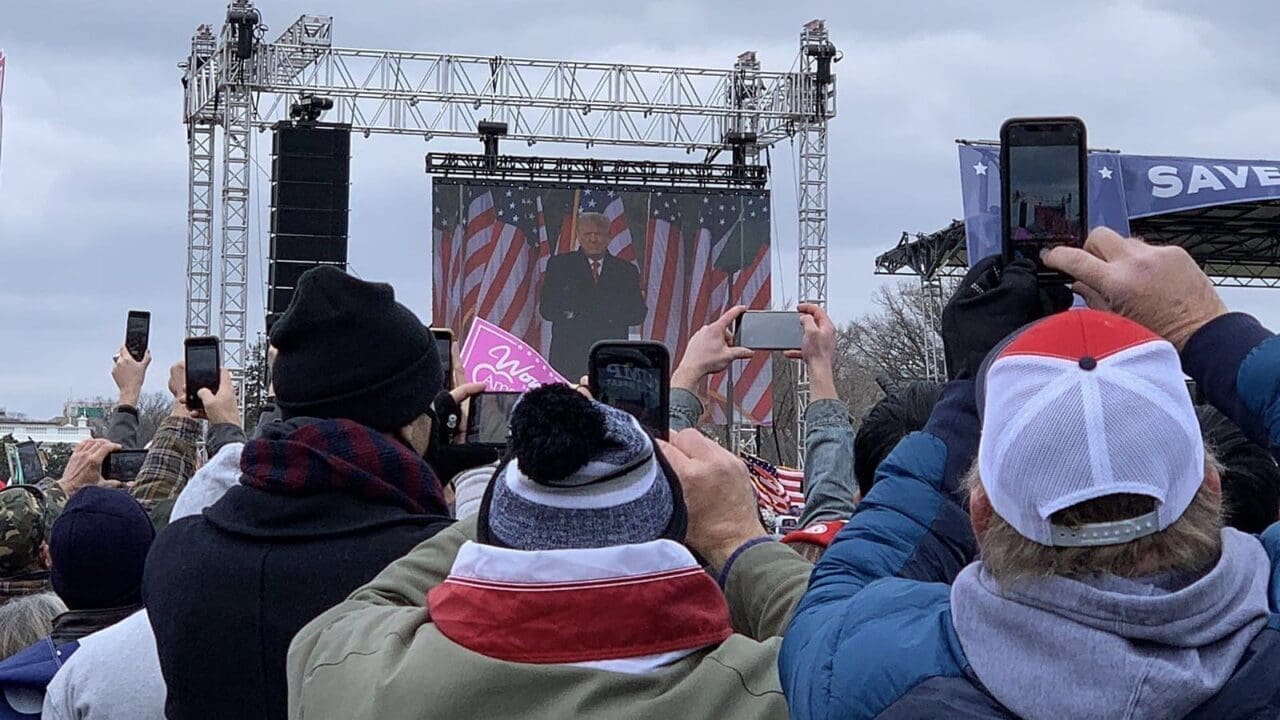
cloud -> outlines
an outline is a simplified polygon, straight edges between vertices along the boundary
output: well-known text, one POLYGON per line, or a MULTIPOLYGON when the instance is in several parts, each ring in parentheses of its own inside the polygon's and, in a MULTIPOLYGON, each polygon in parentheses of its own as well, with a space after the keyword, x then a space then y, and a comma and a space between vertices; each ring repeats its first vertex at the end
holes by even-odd
MULTIPOLYGON (((936 231, 962 214, 954 138, 994 138, 1001 121, 1010 115, 1072 113, 1086 119, 1094 145, 1150 154, 1280 158, 1273 118, 1280 114, 1280 72, 1269 60, 1278 22, 1270 2, 1118 2, 1026 3, 1013 0, 912 2, 649 2, 585 5, 580 2, 495 0, 484 7, 446 2, 273 0, 259 3, 272 38, 303 12, 333 13, 335 43, 344 46, 728 67, 741 50, 757 50, 767 70, 787 70, 795 57, 801 24, 824 16, 845 58, 837 66, 840 116, 831 124, 830 219, 831 307, 840 320, 857 316, 882 280, 871 275, 873 258, 896 242, 901 231, 936 231)), ((177 62, 185 56, 196 24, 220 21, 226 6, 210 2, 64 0, 6 6, 0 40, 10 57, 0 184, 0 247, 6 272, 0 290, 11 348, 7 370, 0 372, 0 405, 37 416, 56 414, 67 394, 92 396, 109 392, 108 362, 123 335, 126 310, 152 309, 155 365, 149 389, 164 389, 164 366, 180 358, 185 292, 186 150, 177 62)), ((425 317, 429 308, 429 181, 421 169, 427 150, 477 151, 477 142, 375 137, 353 141, 351 263, 358 275, 393 282, 399 297, 425 317)), ((795 297, 795 160, 790 143, 770 151, 781 263, 775 297, 795 297)), ((1229 292, 1228 299, 1280 327, 1280 313, 1269 291, 1229 292)), ((633 156, 633 150, 538 146, 539 153, 633 156)), ((250 306, 261 303, 262 260, 251 261, 250 306)), ((250 250, 265 252, 265 212, 258 208, 250 250)), ((256 135, 257 157, 265 167, 270 136, 256 135)), ((258 197, 265 202, 267 179, 255 168, 258 197)))

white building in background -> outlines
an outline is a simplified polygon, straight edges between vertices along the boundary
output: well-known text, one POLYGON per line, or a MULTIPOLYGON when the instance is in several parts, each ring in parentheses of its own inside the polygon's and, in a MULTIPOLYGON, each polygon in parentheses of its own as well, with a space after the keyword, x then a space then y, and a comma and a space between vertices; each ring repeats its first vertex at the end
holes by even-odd
POLYGON ((0 437, 11 435, 19 442, 31 440, 39 444, 52 443, 64 443, 75 444, 92 437, 87 418, 82 416, 65 423, 28 420, 0 416, 0 437))

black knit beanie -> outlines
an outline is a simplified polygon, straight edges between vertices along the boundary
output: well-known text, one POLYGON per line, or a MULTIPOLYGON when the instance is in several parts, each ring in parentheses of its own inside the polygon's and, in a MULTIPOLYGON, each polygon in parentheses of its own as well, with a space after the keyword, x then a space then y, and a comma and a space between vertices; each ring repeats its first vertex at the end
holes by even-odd
POLYGON ((283 418, 304 417, 348 419, 386 433, 396 431, 426 412, 433 398, 443 388, 443 371, 431 333, 408 308, 396 301, 391 285, 361 281, 333 267, 321 266, 303 274, 289 308, 271 329, 270 342, 278 351, 272 374, 277 403, 283 418))
POLYGON ((155 535, 154 527, 147 513, 133 497, 122 491, 91 486, 82 489, 73 496, 52 526, 48 543, 52 564, 51 581, 54 589, 70 610, 106 609, 141 604, 143 571, 147 555, 155 535))

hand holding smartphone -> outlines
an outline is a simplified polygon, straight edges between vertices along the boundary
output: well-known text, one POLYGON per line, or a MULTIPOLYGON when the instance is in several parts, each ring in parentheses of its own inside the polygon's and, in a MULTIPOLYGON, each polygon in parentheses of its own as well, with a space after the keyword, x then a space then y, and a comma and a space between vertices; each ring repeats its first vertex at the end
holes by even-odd
POLYGON ((118 450, 110 453, 104 459, 102 467, 102 474, 105 479, 116 480, 126 484, 135 480, 148 451, 144 450, 118 450))
POLYGON ((596 400, 629 413, 654 437, 666 440, 669 430, 670 361, 668 349, 662 343, 643 341, 600 341, 590 349, 588 372, 589 389, 596 400))
POLYGON ((198 395, 198 389, 206 388, 215 393, 219 390, 221 369, 220 364, 220 341, 216 336, 186 338, 185 344, 186 398, 187 408, 193 410, 203 410, 203 404, 198 395))
POLYGON ((755 350, 781 351, 786 350, 800 350, 803 346, 804 332, 801 314, 795 311, 747 311, 740 316, 735 327, 734 338, 735 345, 755 350))
POLYGON ((1072 117, 1010 119, 1002 125, 1000 157, 1002 196, 1002 231, 1003 253, 1006 261, 1028 259, 1035 263, 1040 285, 1063 284, 1071 281, 1065 275, 1045 267, 1040 258, 1040 251, 1060 245, 1082 247, 1089 230, 1087 206, 1087 146, 1085 125, 1080 119, 1072 117))
POLYGON ((498 392, 486 391, 471 397, 466 430, 466 445, 477 446, 505 450, 508 443, 510 419, 513 410, 522 393, 516 392, 498 392))
POLYGON ((128 312, 125 341, 125 346, 131 357, 136 361, 141 362, 145 357, 149 343, 150 312, 135 310, 128 312))
POLYGON ((433 328, 429 329, 433 336, 443 372, 444 381, 446 390, 452 390, 455 386, 453 355, 455 336, 452 330, 448 328, 433 328))

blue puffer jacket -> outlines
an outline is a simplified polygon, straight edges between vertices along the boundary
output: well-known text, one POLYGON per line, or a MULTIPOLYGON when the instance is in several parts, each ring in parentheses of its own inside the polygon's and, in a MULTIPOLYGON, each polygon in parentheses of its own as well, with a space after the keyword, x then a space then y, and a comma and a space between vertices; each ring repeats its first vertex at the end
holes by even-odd
MULTIPOLYGON (((977 552, 959 483, 976 453, 978 426, 971 383, 955 382, 949 384, 926 430, 905 438, 879 469, 877 484, 817 565, 783 642, 779 664, 782 683, 794 720, 878 718, 1016 718, 981 684, 967 659, 953 623, 950 584, 977 552)), ((1275 454, 1280 445, 1280 341, 1249 316, 1233 313, 1205 326, 1183 350, 1184 369, 1197 381, 1211 402, 1275 454)), ((1261 537, 1271 563, 1270 616, 1249 645, 1229 680, 1186 718, 1203 719, 1280 717, 1280 527, 1278 523, 1261 537)), ((1090 693, 1062 678, 1063 693, 1090 693)))

